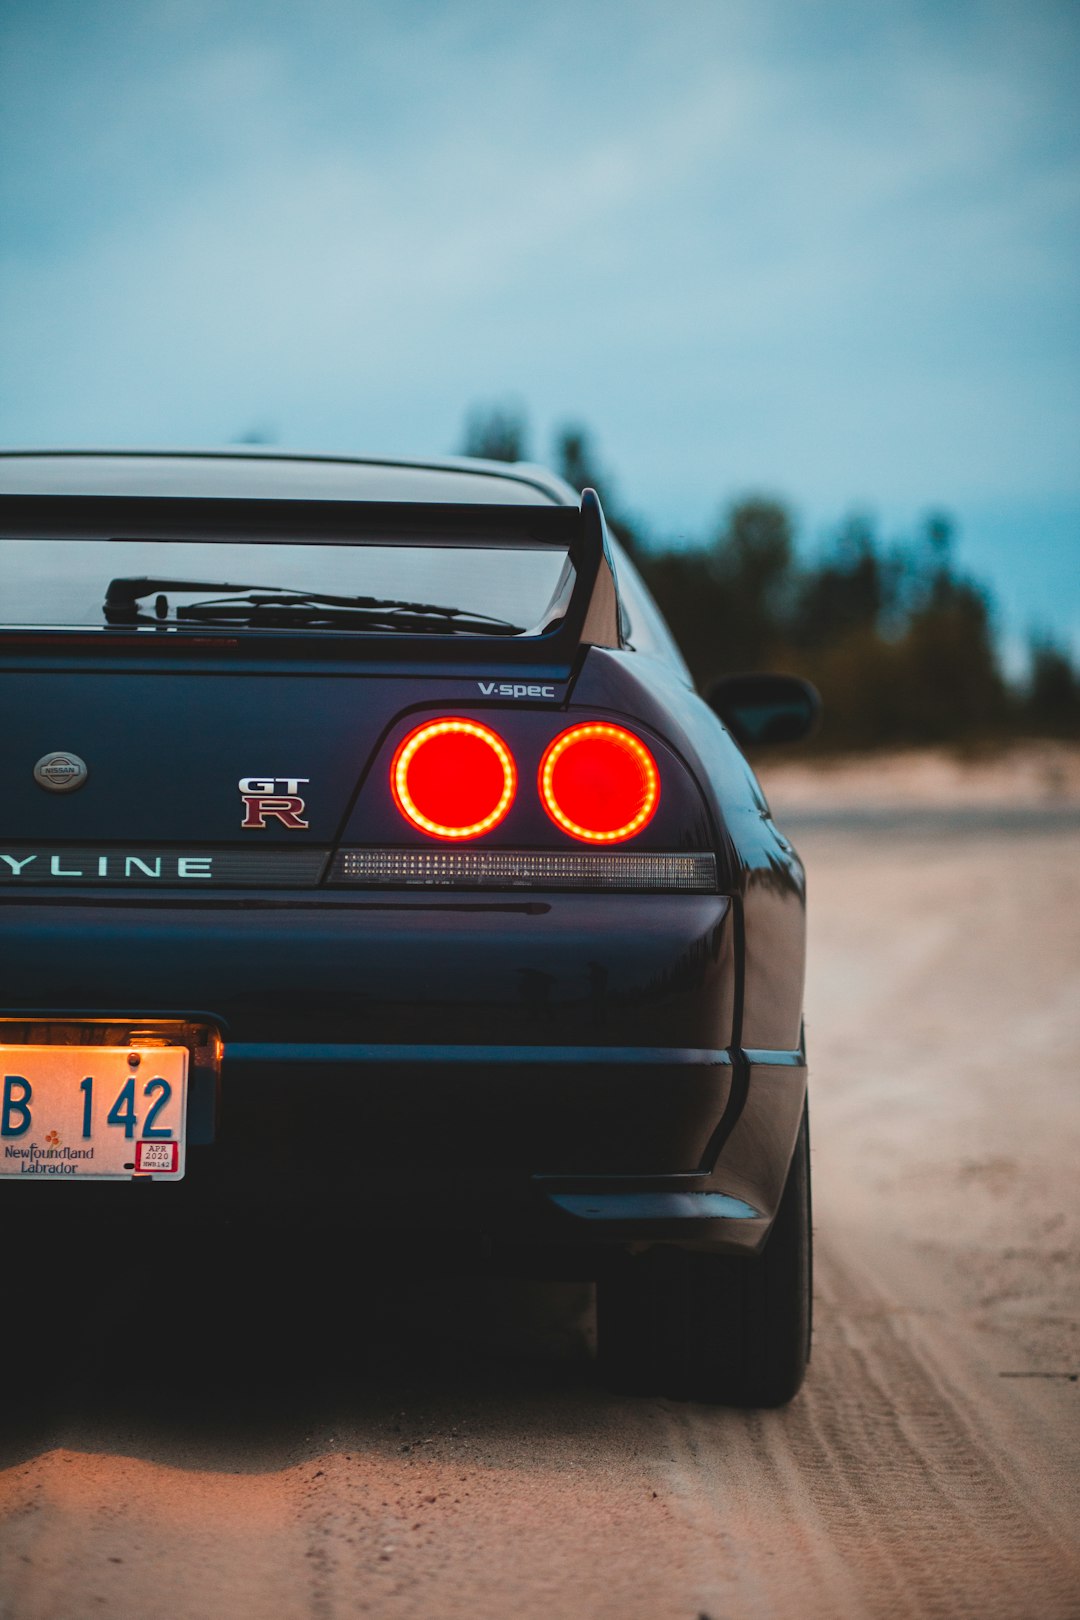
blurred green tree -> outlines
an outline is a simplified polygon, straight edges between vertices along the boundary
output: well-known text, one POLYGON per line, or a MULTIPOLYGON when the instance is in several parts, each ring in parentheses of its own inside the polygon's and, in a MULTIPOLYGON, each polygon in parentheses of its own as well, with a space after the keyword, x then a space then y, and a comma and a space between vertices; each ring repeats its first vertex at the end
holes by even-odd
POLYGON ((515 462, 527 459, 527 423, 523 411, 513 404, 493 403, 472 408, 467 416, 460 454, 487 460, 515 462))
POLYGON ((847 519, 824 563, 805 572, 792 631, 793 647, 802 654, 803 670, 821 689, 826 716, 820 737, 821 747, 864 747, 980 739, 1004 728, 1008 714, 1007 693, 998 663, 988 596, 979 586, 957 574, 954 563, 954 524, 944 513, 931 513, 924 519, 915 541, 897 548, 886 558, 866 520, 847 519))
POLYGON ((1023 699, 1021 712, 1027 728, 1041 734, 1080 737, 1080 672, 1074 667, 1067 650, 1046 633, 1035 633, 1029 642, 1029 678, 1023 699))
POLYGON ((795 579, 792 519, 784 506, 775 500, 755 495, 732 505, 721 520, 710 547, 642 557, 645 575, 682 648, 699 686, 721 674, 769 667, 785 652, 795 579))
POLYGON ((578 492, 590 487, 597 491, 610 529, 636 560, 640 562, 643 550, 643 538, 636 523, 621 510, 616 491, 608 474, 600 465, 592 438, 588 430, 580 424, 566 423, 557 430, 555 440, 555 468, 567 483, 578 492))
POLYGON ((800 580, 792 627, 792 639, 799 648, 817 648, 846 637, 853 632, 878 629, 896 600, 896 569, 882 559, 871 519, 856 513, 843 522, 830 549, 820 566, 805 569, 800 580))

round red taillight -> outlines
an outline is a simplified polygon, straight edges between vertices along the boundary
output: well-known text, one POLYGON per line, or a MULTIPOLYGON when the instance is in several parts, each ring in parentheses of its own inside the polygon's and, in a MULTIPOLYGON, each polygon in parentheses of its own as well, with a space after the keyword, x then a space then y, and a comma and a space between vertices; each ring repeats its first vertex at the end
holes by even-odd
POLYGON ((487 727, 463 718, 445 718, 423 724, 408 735, 396 750, 391 766, 391 789, 399 811, 416 827, 429 835, 446 839, 465 839, 480 836, 498 825, 510 809, 516 790, 516 771, 512 755, 501 738, 487 727))
POLYGON ((539 788, 542 803, 553 821, 576 839, 594 843, 622 842, 640 832, 654 817, 660 798, 660 778, 653 755, 639 739, 621 727, 609 723, 595 722, 578 725, 560 734, 547 748, 540 765, 539 788))

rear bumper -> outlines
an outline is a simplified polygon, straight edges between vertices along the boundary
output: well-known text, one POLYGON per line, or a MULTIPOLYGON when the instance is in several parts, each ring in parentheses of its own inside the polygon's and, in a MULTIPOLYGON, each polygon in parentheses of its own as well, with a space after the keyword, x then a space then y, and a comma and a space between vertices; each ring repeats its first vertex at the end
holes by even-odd
POLYGON ((318 1216, 370 1235, 593 1247, 651 1240, 730 1250, 758 1246, 775 1212, 802 1111, 806 1070, 800 1053, 745 1053, 733 1044, 736 974, 730 902, 720 895, 434 897, 406 893, 390 898, 253 902, 250 896, 199 904, 103 903, 99 896, 4 907, 14 951, 4 1012, 21 1017, 182 1016, 212 1022, 225 1040, 219 1096, 195 1099, 186 1176, 181 1183, 24 1186, 14 1196, 67 1221, 94 1214, 145 1219, 298 1221, 318 1216))
POLYGON ((38 1184, 0 1190, 39 1219, 155 1222, 194 1228, 226 1222, 266 1229, 320 1222, 361 1243, 405 1242, 473 1248, 480 1244, 594 1250, 649 1241, 724 1252, 756 1251, 775 1216, 802 1112, 807 1076, 802 1054, 647 1050, 463 1049, 450 1060, 401 1048, 389 1062, 384 1053, 265 1052, 255 1046, 226 1047, 218 1140, 189 1147, 186 1178, 177 1184, 38 1184))
POLYGON ((263 896, 241 891, 157 900, 77 894, 4 899, 0 921, 8 946, 1 994, 11 1013, 182 1016, 214 1021, 228 1042, 307 1052, 317 1046, 400 1045, 628 1046, 726 1049, 734 1027, 735 973, 731 902, 718 894, 478 894, 404 891, 361 894, 324 891, 263 896))

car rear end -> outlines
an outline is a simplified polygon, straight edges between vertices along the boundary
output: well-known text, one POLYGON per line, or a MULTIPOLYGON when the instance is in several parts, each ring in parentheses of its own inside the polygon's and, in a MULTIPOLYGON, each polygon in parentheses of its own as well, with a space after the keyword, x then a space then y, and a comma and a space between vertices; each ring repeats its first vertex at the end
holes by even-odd
MULTIPOLYGON (((471 500, 412 499, 205 495, 205 465, 194 461, 163 493, 16 489, 0 502, 1 547, 22 593, 0 636, 5 771, 0 789, 0 898, 4 936, 0 1181, 10 1220, 332 1221, 377 1240, 598 1250, 654 1239, 731 1253, 758 1247, 779 1201, 787 1159, 731 1149, 747 1113, 747 1069, 738 1044, 741 969, 736 859, 698 729, 657 694, 665 678, 626 646, 609 545, 596 497, 570 507, 553 485, 471 500), (291 587, 300 561, 306 591, 384 605, 330 608, 316 629, 280 600, 225 609, 206 583, 291 587), (419 612, 462 604, 470 629, 419 612), (400 566, 405 558, 426 586, 418 603, 400 566)), ((801 1103, 793 1086, 784 1130, 793 1142, 801 1103)))

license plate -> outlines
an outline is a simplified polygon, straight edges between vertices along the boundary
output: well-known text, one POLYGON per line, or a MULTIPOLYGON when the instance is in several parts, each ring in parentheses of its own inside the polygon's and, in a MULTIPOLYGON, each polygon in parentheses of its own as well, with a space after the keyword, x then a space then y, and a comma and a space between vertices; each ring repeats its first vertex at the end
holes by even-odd
POLYGON ((0 1046, 0 1176, 36 1181, 145 1178, 177 1181, 184 1174, 188 1050, 182 1046, 88 1047, 28 1044, 0 1046))

